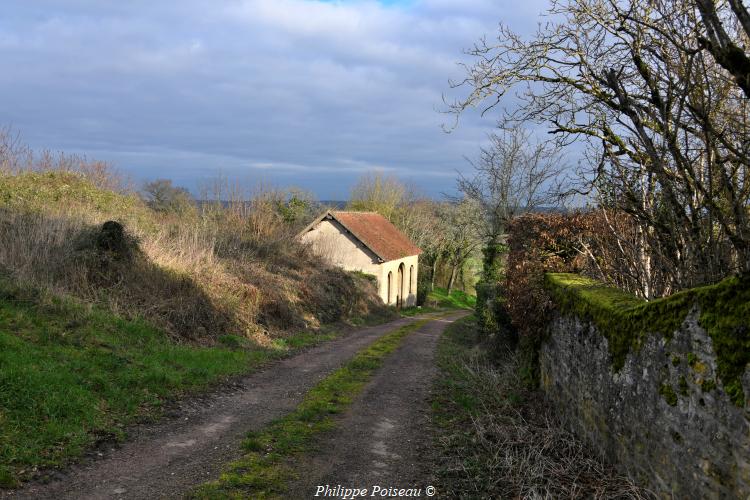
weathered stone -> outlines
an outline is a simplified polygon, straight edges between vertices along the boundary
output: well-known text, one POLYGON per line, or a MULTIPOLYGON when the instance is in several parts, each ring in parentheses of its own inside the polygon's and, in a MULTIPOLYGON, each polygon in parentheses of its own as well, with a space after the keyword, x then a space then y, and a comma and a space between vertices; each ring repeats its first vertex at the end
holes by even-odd
MULTIPOLYGON (((739 408, 730 400, 717 376, 717 362, 711 339, 698 324, 699 312, 694 308, 670 340, 658 335, 647 335, 640 348, 629 352, 622 370, 613 371, 607 339, 590 323, 573 316, 557 316, 550 325, 550 336, 541 348, 540 363, 542 386, 549 398, 561 413, 567 425, 613 463, 619 464, 634 478, 662 495, 680 498, 748 498, 750 494, 750 422, 747 408, 739 408)), ((741 381, 747 391, 750 376, 746 371, 741 381)))

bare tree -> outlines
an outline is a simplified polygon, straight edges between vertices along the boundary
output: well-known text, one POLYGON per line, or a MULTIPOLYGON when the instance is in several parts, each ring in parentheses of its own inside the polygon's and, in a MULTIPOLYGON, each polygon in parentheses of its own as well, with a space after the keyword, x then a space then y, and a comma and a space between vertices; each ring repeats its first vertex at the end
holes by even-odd
POLYGON ((458 186, 460 192, 475 203, 480 213, 478 220, 481 232, 488 244, 496 244, 505 231, 509 221, 522 211, 529 211, 554 202, 559 192, 557 182, 565 168, 559 145, 547 142, 533 142, 532 133, 517 125, 503 128, 499 132, 488 135, 489 145, 481 148, 478 160, 471 163, 474 169, 474 175, 470 178, 463 175, 459 175, 458 186))
POLYGON ((442 248, 442 253, 448 265, 449 271, 447 286, 447 294, 451 293, 458 277, 465 267, 468 260, 475 255, 477 250, 483 244, 482 235, 477 229, 481 226, 476 225, 476 218, 479 211, 477 201, 466 197, 455 203, 447 203, 442 205, 441 218, 445 226, 445 238, 442 248))
POLYGON ((423 252, 420 256, 420 277, 425 276, 424 272, 429 269, 429 290, 433 291, 435 284, 435 279, 450 240, 450 234, 448 221, 444 216, 444 203, 428 199, 418 199, 395 211, 392 222, 410 238, 423 252))
POLYGON ((510 123, 545 123, 561 146, 582 140, 586 145, 590 169, 580 172, 580 190, 596 193, 604 206, 629 213, 642 229, 644 253, 669 263, 663 293, 718 279, 735 270, 750 270, 750 224, 748 220, 750 141, 747 99, 737 79, 703 49, 716 31, 715 24, 707 29, 695 0, 680 2, 672 0, 552 0, 551 20, 528 41, 502 26, 496 45, 482 41, 471 50, 477 61, 467 68, 467 79, 457 84, 469 87, 469 95, 452 106, 457 114, 470 106, 482 104, 486 110, 495 107, 508 91, 519 88, 520 107, 503 115, 510 123))
POLYGON ((746 96, 750 98, 750 58, 741 46, 747 45, 747 41, 750 36, 750 13, 741 0, 728 0, 724 2, 717 2, 713 0, 693 0, 697 9, 700 13, 705 26, 705 34, 698 35, 698 41, 701 46, 709 51, 717 62, 733 76, 738 86, 742 89, 746 96))
POLYGON ((372 171, 362 175, 351 191, 348 208, 354 210, 364 210, 377 212, 390 220, 393 218, 398 207, 408 203, 413 196, 406 184, 394 176, 389 176, 379 171, 372 171))
POLYGON ((499 132, 489 135, 489 146, 481 148, 478 161, 473 162, 474 176, 470 178, 461 175, 458 180, 458 187, 467 200, 471 201, 476 208, 474 222, 483 245, 483 258, 482 275, 477 287, 477 313, 480 326, 485 333, 495 335, 502 327, 498 288, 503 280, 502 271, 502 258, 505 253, 503 236, 512 218, 521 212, 533 210, 550 203, 556 199, 557 181, 564 169, 559 144, 533 141, 531 132, 517 126, 501 127, 499 132))
POLYGON ((183 213, 194 208, 193 199, 189 192, 185 189, 180 187, 174 186, 171 180, 167 179, 158 179, 144 184, 143 191, 144 195, 149 206, 156 211, 183 213))

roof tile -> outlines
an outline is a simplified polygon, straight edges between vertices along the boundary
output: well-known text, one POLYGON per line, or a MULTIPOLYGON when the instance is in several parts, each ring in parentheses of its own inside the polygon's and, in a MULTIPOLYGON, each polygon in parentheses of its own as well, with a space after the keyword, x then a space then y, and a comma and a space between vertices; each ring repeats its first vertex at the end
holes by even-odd
POLYGON ((415 245, 387 219, 379 214, 371 212, 330 211, 331 216, 348 230, 379 257, 385 261, 394 260, 422 253, 422 250, 415 245))

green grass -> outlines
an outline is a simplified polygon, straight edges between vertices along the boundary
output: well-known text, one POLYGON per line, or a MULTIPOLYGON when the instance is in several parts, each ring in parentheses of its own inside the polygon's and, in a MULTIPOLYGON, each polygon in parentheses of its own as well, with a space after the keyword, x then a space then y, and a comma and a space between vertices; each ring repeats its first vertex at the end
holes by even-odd
POLYGON ((414 306, 412 307, 404 308, 399 311, 400 315, 404 317, 413 317, 422 314, 438 312, 445 310, 440 308, 425 306, 414 306))
POLYGON ((743 406, 746 397, 742 388, 741 379, 750 360, 750 275, 728 278, 716 284, 683 291, 668 297, 647 302, 617 289, 606 286, 599 282, 575 274, 549 273, 545 276, 546 285, 553 298, 563 311, 593 321, 607 339, 614 368, 619 369, 624 365, 625 357, 631 349, 638 349, 647 334, 659 334, 668 339, 676 332, 693 307, 697 305, 700 311, 698 321, 711 338, 717 357, 718 374, 726 393, 736 405, 743 406))
POLYGON ((475 393, 478 388, 472 384, 463 364, 472 356, 479 357, 485 362, 490 362, 486 351, 477 347, 480 342, 476 318, 473 314, 454 322, 446 328, 439 342, 437 359, 441 374, 438 380, 437 388, 433 402, 433 410, 441 410, 436 413, 438 420, 445 424, 453 422, 462 422, 459 426, 463 426, 470 417, 470 412, 479 409, 481 399, 475 393), (456 406, 460 407, 462 411, 456 412, 456 406))
POLYGON ((439 312, 448 309, 474 309, 476 304, 476 297, 465 293, 465 292, 457 290, 452 291, 450 295, 447 294, 447 290, 442 288, 436 288, 429 293, 424 306, 404 308, 400 311, 400 315, 409 317, 424 313, 439 312))
POLYGON ((373 374, 382 364, 385 357, 396 349, 407 335, 431 320, 421 320, 402 327, 382 337, 356 355, 353 359, 324 379, 308 392, 303 401, 292 413, 273 422, 262 431, 248 435, 243 444, 246 453, 244 457, 232 463, 218 480, 203 485, 195 490, 192 497, 204 499, 231 498, 283 498, 288 483, 296 477, 291 461, 297 456, 312 449, 316 437, 335 426, 334 416, 346 409, 363 389, 373 374))
POLYGON ((0 279, 0 486, 13 487, 34 468, 59 466, 80 455, 99 439, 124 438, 124 427, 139 420, 157 416, 165 400, 190 391, 200 390, 226 377, 250 371, 273 359, 287 355, 295 350, 337 336, 332 332, 320 334, 302 333, 278 340, 271 348, 263 349, 240 337, 225 336, 218 340, 220 347, 202 347, 175 343, 159 330, 142 321, 127 321, 102 310, 85 306, 73 301, 14 287, 0 279))
POLYGON ((476 316, 472 314, 458 320, 447 326, 438 344, 437 359, 440 374, 437 380, 432 402, 433 414, 440 427, 455 429, 464 429, 471 424, 472 418, 479 412, 494 411, 490 408, 504 408, 508 406, 516 406, 524 400, 523 393, 530 391, 520 381, 517 374, 502 388, 509 390, 499 392, 495 390, 500 386, 496 383, 488 385, 482 377, 495 375, 491 373, 495 368, 498 359, 483 342, 476 316))
POLYGON ((427 303, 435 303, 439 307, 449 307, 461 309, 473 309, 476 305, 476 297, 472 295, 469 295, 464 292, 457 290, 452 291, 450 295, 447 294, 447 290, 440 288, 436 288, 428 294, 427 303))
POLYGON ((476 317, 471 315, 454 322, 446 328, 438 344, 437 359, 439 374, 434 387, 432 401, 432 419, 438 431, 437 446, 440 458, 434 468, 436 476, 436 487, 443 498, 500 498, 494 488, 498 480, 489 464, 493 462, 492 453, 482 448, 474 423, 476 419, 489 417, 494 421, 507 421, 507 415, 515 415, 525 401, 526 388, 515 378, 499 379, 495 370, 494 359, 482 344, 476 317))

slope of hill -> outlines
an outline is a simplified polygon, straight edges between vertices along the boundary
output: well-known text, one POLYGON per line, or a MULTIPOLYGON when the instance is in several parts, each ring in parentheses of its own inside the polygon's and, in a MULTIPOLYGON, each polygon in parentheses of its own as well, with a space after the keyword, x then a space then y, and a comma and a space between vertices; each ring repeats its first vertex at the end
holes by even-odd
POLYGON ((229 375, 247 371, 294 348, 315 343, 333 336, 325 324, 391 317, 394 313, 383 306, 368 279, 327 266, 291 238, 295 228, 286 226, 273 205, 257 199, 240 214, 222 207, 178 214, 153 212, 135 193, 114 189, 84 174, 63 170, 42 171, 0 172, 0 444, 0 485, 9 486, 33 474, 36 467, 59 465, 101 439, 122 437, 122 427, 140 418, 156 415, 164 400, 188 390, 198 389, 229 375))
POLYGON ((259 203, 239 214, 225 208, 182 214, 158 213, 149 209, 136 195, 98 187, 83 175, 72 172, 51 171, 38 173, 0 174, 0 211, 3 229, 0 233, 0 266, 16 281, 72 295, 129 317, 142 316, 174 336, 203 342, 222 333, 234 333, 263 342, 276 331, 314 326, 356 315, 362 316, 381 307, 366 280, 326 265, 293 239, 293 228, 287 227, 272 207, 259 203), (115 220, 122 229, 112 226, 118 234, 105 234, 103 223, 115 220), (113 237, 118 241, 104 241, 113 237))

